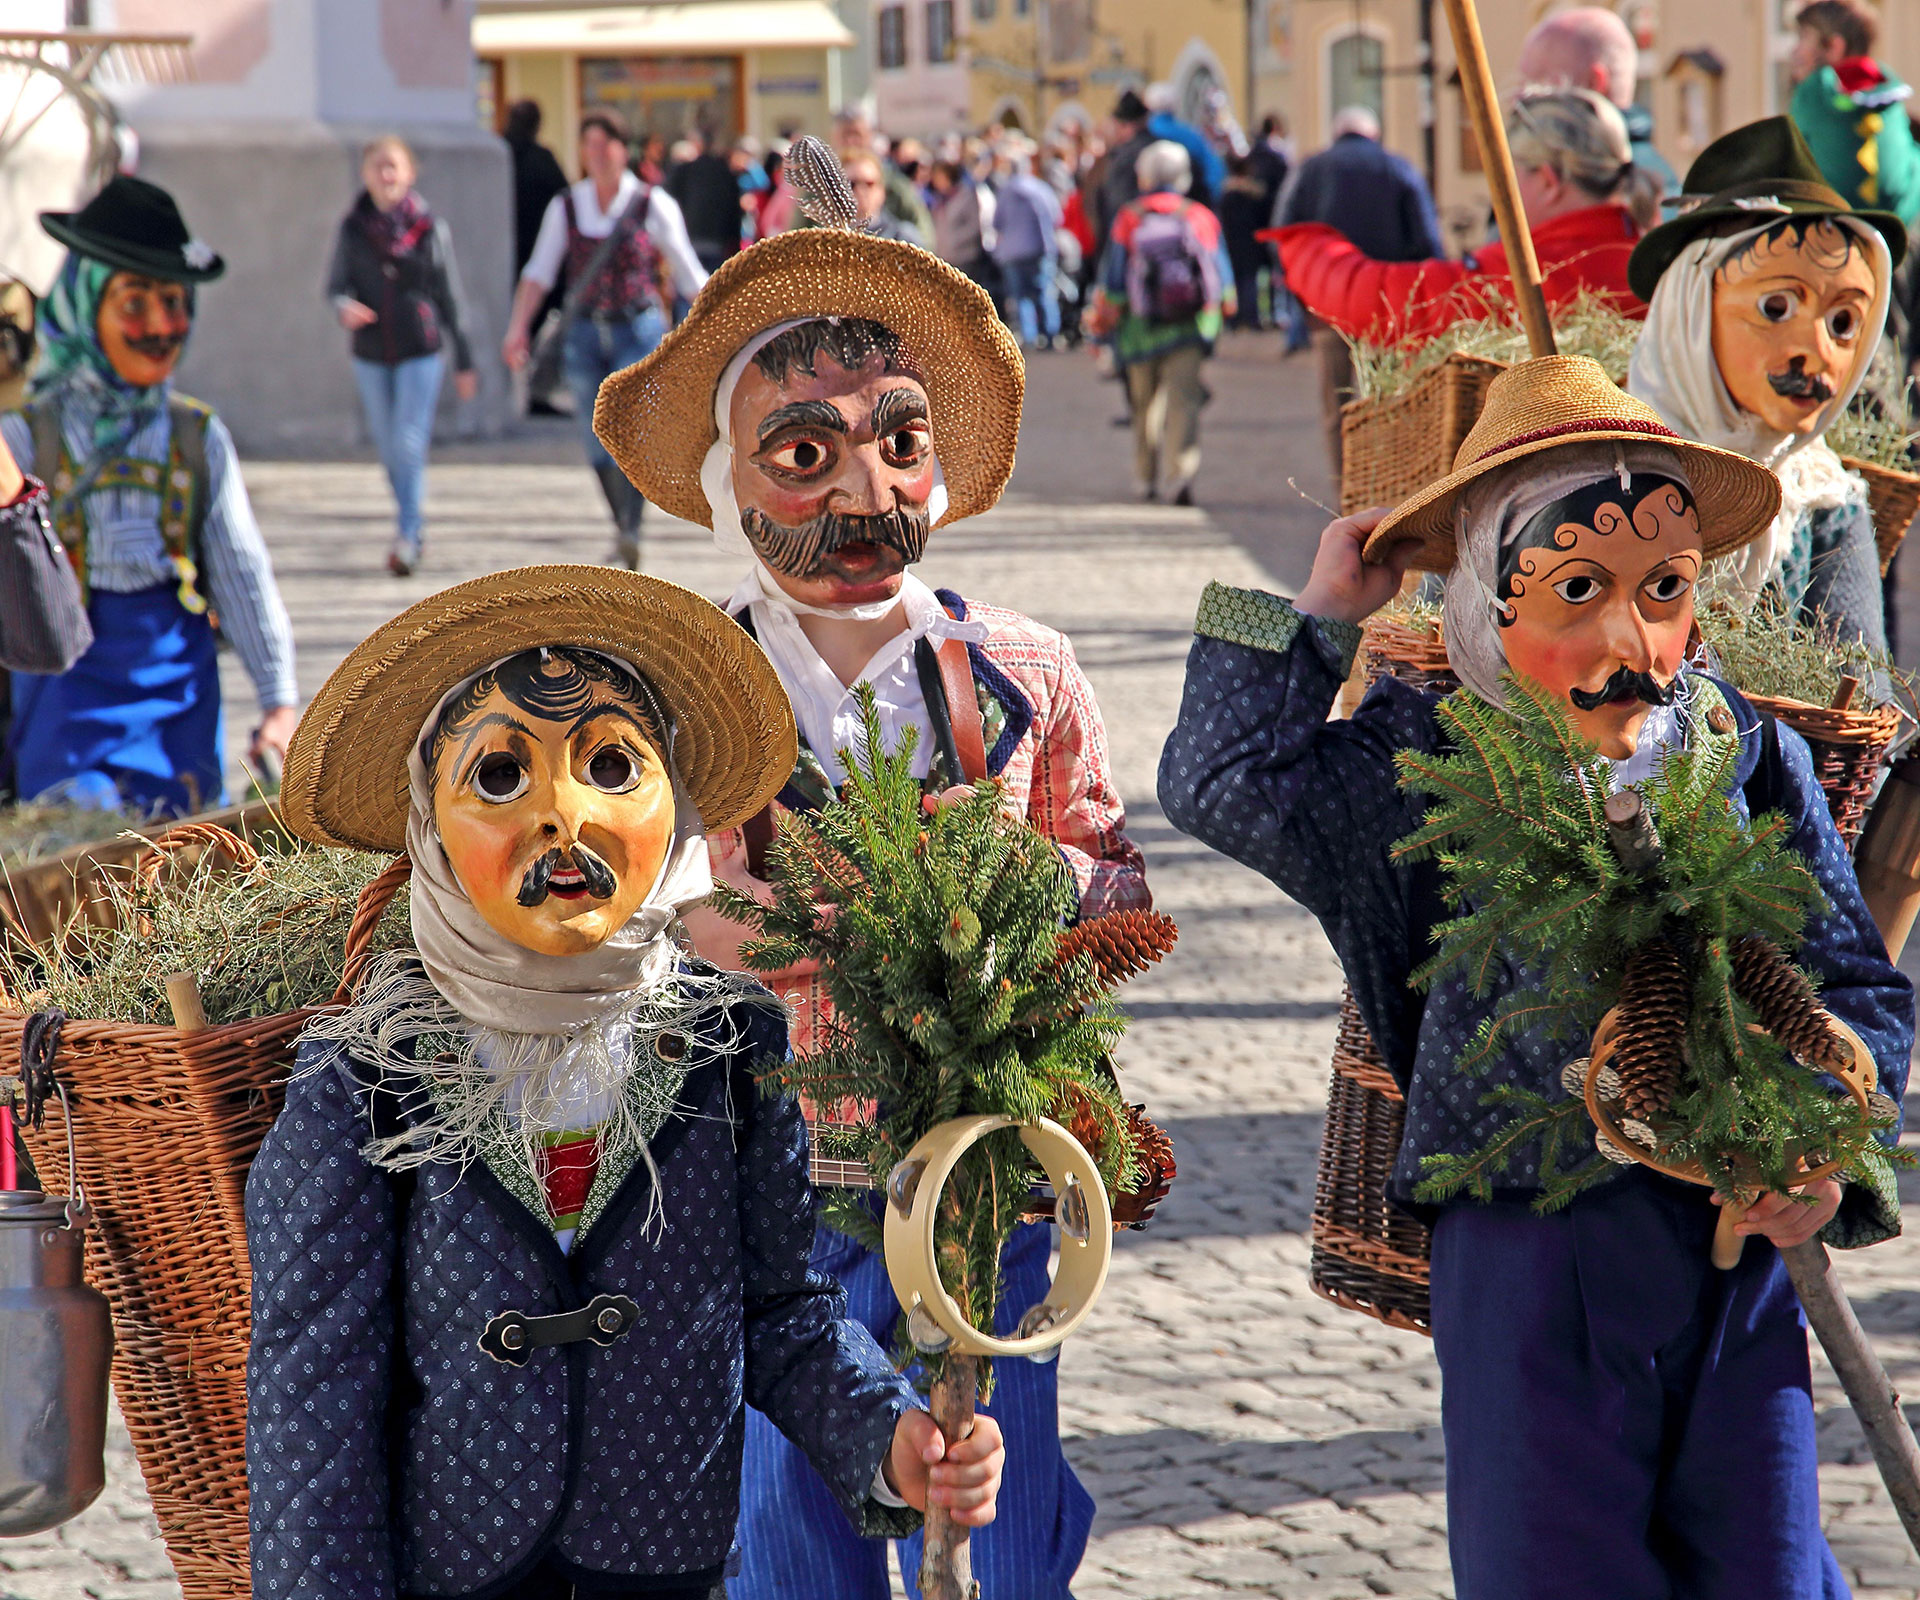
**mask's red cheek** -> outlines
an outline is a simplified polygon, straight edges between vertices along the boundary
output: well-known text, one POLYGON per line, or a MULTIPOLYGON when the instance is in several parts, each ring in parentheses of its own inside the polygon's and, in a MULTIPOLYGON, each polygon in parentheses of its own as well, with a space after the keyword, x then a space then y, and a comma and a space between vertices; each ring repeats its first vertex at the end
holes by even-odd
POLYGON ((1573 632, 1530 626, 1524 617, 1502 631, 1501 637, 1510 670, 1537 682, 1552 693, 1563 696, 1574 686, 1586 686, 1590 678, 1611 671, 1612 663, 1602 662, 1605 652, 1573 632))
POLYGON ((459 814, 439 818, 441 835, 449 860, 462 887, 483 915, 489 907, 511 901, 517 896, 524 871, 516 860, 516 829, 490 818, 475 818, 459 814))

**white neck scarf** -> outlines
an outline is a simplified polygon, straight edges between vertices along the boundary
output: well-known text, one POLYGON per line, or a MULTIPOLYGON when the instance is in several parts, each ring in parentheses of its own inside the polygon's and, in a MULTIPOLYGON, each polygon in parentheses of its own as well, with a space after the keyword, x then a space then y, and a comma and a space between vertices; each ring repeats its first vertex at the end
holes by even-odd
MULTIPOLYGON (((632 1005, 644 992, 665 983, 674 973, 679 949, 668 932, 681 909, 713 892, 703 824, 672 763, 670 729, 667 754, 675 800, 675 826, 669 852, 645 901, 629 922, 597 949, 577 955, 556 957, 537 953, 507 939, 483 918, 457 879, 433 820, 432 787, 420 750, 431 742, 444 706, 474 681, 471 677, 448 692, 429 715, 409 756, 410 804, 406 844, 413 863, 410 903, 413 940, 433 985, 470 1024, 514 1034, 565 1035, 632 1005)), ((640 676, 630 662, 618 664, 640 676)))
POLYGON ((1715 271, 1732 253, 1780 223, 1775 216, 1758 227, 1731 237, 1697 239, 1685 247, 1661 276, 1632 356, 1627 383, 1628 392, 1652 405, 1676 432, 1703 443, 1736 452, 1773 469, 1783 488, 1782 508, 1767 531, 1713 565, 1716 589, 1748 610, 1789 552, 1795 527, 1807 511, 1841 505, 1864 492, 1824 440, 1824 433, 1864 383, 1888 312, 1891 275, 1889 248, 1877 230, 1853 218, 1835 218, 1863 242, 1874 273, 1876 296, 1862 332, 1855 364, 1808 434, 1779 434, 1736 405, 1721 376, 1712 349, 1712 296, 1715 271))

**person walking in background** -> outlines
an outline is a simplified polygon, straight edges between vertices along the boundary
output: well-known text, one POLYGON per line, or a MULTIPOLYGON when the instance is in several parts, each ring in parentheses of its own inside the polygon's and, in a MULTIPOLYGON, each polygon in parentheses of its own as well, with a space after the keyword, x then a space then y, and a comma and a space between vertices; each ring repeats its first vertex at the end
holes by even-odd
POLYGON ((1150 84, 1143 97, 1149 113, 1145 130, 1151 138, 1178 143, 1188 152, 1192 176, 1190 199, 1211 209, 1217 206, 1226 175, 1225 161, 1210 139, 1197 127, 1181 118, 1178 113, 1178 94, 1170 83, 1150 84))
POLYGON ((955 160, 939 160, 932 166, 930 186, 933 192, 934 252, 998 298, 999 276, 986 243, 992 237, 996 198, 955 160))
POLYGON ((609 113, 596 111, 581 119, 579 157, 585 177, 552 199, 517 288, 502 353, 508 367, 517 372, 527 364, 531 318, 565 268, 569 285, 561 310, 565 373, 588 456, 614 519, 617 540, 610 561, 637 570, 644 500, 599 443, 591 424, 599 386, 611 373, 633 364, 657 345, 667 330, 667 299, 675 289, 690 301, 708 276, 693 250, 679 206, 663 188, 647 184, 627 169, 629 138, 623 125, 609 113))
MULTIPOLYGON (((1273 220, 1276 228, 1316 222, 1338 230, 1364 255, 1378 261, 1418 261, 1445 255, 1432 197, 1413 164, 1381 146, 1379 118, 1365 107, 1349 106, 1334 115, 1332 145, 1304 161, 1281 196, 1273 220)), ((1321 323, 1313 325, 1310 335, 1318 363, 1326 443, 1333 477, 1338 482, 1342 468, 1340 408, 1354 396, 1350 351, 1343 336, 1321 323)), ((1282 260, 1289 291, 1305 302, 1291 270, 1282 260)))
POLYGON ((1852 208, 1891 211, 1911 230, 1920 213, 1920 157, 1907 111, 1912 89, 1873 57, 1878 27, 1873 12, 1858 0, 1814 0, 1796 13, 1797 40, 1790 58, 1790 71, 1797 84, 1789 110, 1828 183, 1852 208))
POLYGON ((695 142, 695 153, 670 171, 664 189, 679 206, 694 252, 708 274, 741 249, 742 181, 728 156, 715 151, 711 135, 702 128, 695 142))
POLYGON ((1238 305, 1233 327, 1257 330, 1265 325, 1260 303, 1260 273, 1269 263, 1268 245, 1260 236, 1271 213, 1273 198, 1255 168, 1251 154, 1233 158, 1228 164, 1228 175, 1222 191, 1218 213, 1232 266, 1238 305))
POLYGON ((551 150, 536 141, 543 120, 540 106, 532 100, 520 100, 510 108, 503 135, 509 151, 514 187, 515 241, 515 271, 517 275, 531 255, 548 204, 568 186, 563 170, 551 150))
POLYGON ((1190 505, 1200 461, 1198 415, 1205 399, 1201 370, 1220 333, 1224 316, 1235 310, 1232 274, 1217 218, 1210 210, 1185 196, 1193 175, 1186 148, 1172 141, 1154 141, 1141 152, 1136 166, 1140 196, 1126 205, 1117 217, 1101 264, 1094 306, 1095 321, 1112 329, 1132 404, 1137 492, 1148 502, 1158 499, 1163 471, 1175 505, 1190 505))
POLYGON ((326 288, 342 326, 349 332, 354 372, 370 437, 380 456, 396 501, 397 526, 387 568, 401 578, 414 572, 422 557, 425 468, 445 362, 443 344, 453 346, 456 395, 465 403, 477 396, 478 380, 461 314, 459 285, 450 234, 415 192, 416 167, 410 148, 397 135, 376 138, 363 152, 361 175, 364 187, 339 226, 326 288))
POLYGON ((1636 218, 1644 232, 1658 221, 1662 197, 1678 197, 1681 183, 1669 163, 1655 147, 1652 112, 1636 99, 1638 48, 1626 23, 1611 10, 1590 5, 1558 13, 1537 24, 1523 40, 1516 74, 1522 90, 1564 88, 1588 89, 1607 99, 1620 111, 1627 130, 1633 163, 1645 177, 1632 197, 1636 218))
POLYGON ((1005 313, 1025 349, 1051 349, 1061 332, 1059 301, 1054 275, 1058 249, 1054 236, 1062 218, 1060 200, 1051 186, 1034 173, 1031 148, 1023 145, 1009 152, 1009 173, 996 197, 994 260, 1002 277, 1005 313))
POLYGON ((904 221, 887 206, 888 190, 885 164, 878 155, 856 153, 844 158, 843 171, 868 232, 882 238, 892 239, 924 247, 928 238, 912 223, 904 221))
POLYGON ((1130 87, 1119 95, 1112 113, 1113 133, 1106 156, 1092 178, 1092 190, 1096 200, 1091 220, 1097 257, 1103 258, 1115 219, 1123 208, 1138 196, 1137 160, 1155 137, 1146 130, 1150 113, 1143 98, 1130 87))
POLYGON ((884 209, 887 215, 913 231, 904 234, 881 229, 882 236, 922 243, 933 236, 931 213, 915 182, 886 158, 871 117, 855 106, 841 110, 835 117, 835 148, 848 172, 856 159, 873 158, 883 184, 884 209))
POLYGON ((751 231, 755 241, 783 232, 792 226, 797 208, 794 194, 783 178, 787 147, 784 142, 776 142, 768 151, 764 162, 767 184, 752 199, 751 231))

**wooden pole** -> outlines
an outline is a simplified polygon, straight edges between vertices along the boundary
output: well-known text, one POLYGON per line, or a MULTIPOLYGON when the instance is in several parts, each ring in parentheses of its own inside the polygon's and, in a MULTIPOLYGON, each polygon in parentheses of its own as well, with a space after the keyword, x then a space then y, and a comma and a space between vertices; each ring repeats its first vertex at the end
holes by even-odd
MULTIPOLYGON (((979 1589, 971 1574, 968 1528, 955 1523, 943 1509, 929 1503, 925 1518, 922 1562, 918 1581, 923 1600, 978 1600, 979 1589)), ((941 1374, 931 1386, 931 1415, 949 1446, 972 1433, 978 1395, 979 1357, 949 1353, 945 1358, 941 1374)))
POLYGON ((1489 184, 1495 217, 1510 268, 1519 311, 1532 357, 1550 356, 1558 353, 1541 286, 1541 277, 1518 188, 1474 0, 1443 0, 1453 42, 1462 90, 1489 184))
POLYGON ((165 980, 165 988, 176 1027, 180 1032, 190 1034, 205 1030, 208 1025, 195 973, 188 971, 168 975, 165 980))
POLYGON ((1905 1532, 1916 1550, 1920 1550, 1920 1448, 1886 1371, 1872 1349, 1839 1282, 1824 1246, 1816 1239, 1780 1251, 1808 1319, 1849 1399, 1905 1532))

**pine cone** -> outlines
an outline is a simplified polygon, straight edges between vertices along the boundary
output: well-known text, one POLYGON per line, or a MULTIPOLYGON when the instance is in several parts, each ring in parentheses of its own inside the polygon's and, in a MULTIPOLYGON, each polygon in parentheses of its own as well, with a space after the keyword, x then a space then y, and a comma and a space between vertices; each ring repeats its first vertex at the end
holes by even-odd
POLYGON ((1621 1103, 1628 1115, 1644 1121, 1667 1110, 1677 1089, 1683 1062, 1683 1043, 1691 1000, 1691 985, 1679 952, 1663 939, 1639 946, 1628 960, 1622 988, 1620 1042, 1610 1064, 1619 1074, 1621 1103))
POLYGON ((1805 975, 1772 943, 1759 935, 1746 935, 1734 941, 1730 953, 1734 988, 1754 1011, 1765 1031, 1800 1061, 1834 1072, 1851 1065, 1851 1052, 1835 1029, 1805 975))
POLYGON ((1172 918, 1156 912, 1137 910, 1117 911, 1083 921, 1061 935, 1055 960, 1062 966, 1081 953, 1091 956, 1102 987, 1113 987, 1162 959, 1174 946, 1178 929, 1172 918))

